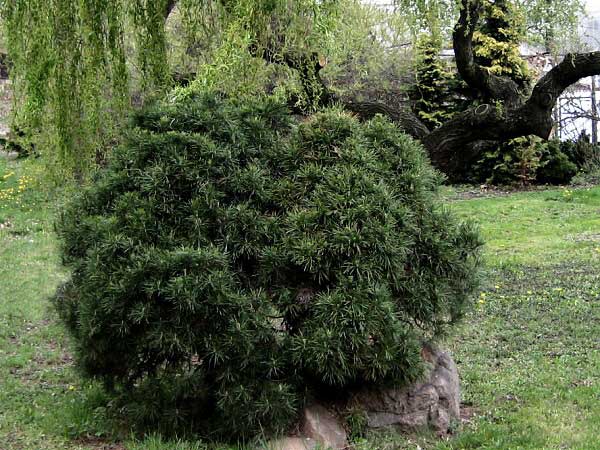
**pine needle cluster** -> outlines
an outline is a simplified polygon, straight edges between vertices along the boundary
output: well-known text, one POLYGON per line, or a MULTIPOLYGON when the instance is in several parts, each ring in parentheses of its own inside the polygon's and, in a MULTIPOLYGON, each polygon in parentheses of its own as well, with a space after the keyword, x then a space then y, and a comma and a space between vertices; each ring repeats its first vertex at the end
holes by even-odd
POLYGON ((464 313, 476 284, 480 240, 477 233, 442 209, 435 194, 441 178, 430 166, 421 147, 380 116, 364 124, 340 110, 329 110, 298 123, 279 102, 269 98, 242 101, 201 94, 176 105, 162 104, 137 114, 127 142, 119 149, 105 172, 65 208, 57 224, 64 263, 71 269, 71 278, 57 293, 54 302, 76 346, 78 364, 85 376, 102 380, 124 411, 144 425, 237 439, 281 431, 293 423, 303 402, 316 392, 342 392, 356 385, 411 382, 421 374, 421 342, 441 335, 464 313))

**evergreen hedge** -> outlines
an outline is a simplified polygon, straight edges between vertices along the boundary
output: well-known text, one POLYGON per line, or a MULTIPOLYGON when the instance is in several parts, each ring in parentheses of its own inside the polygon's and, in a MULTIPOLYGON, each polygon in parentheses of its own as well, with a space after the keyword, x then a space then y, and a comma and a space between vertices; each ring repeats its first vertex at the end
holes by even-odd
POLYGON ((130 135, 101 176, 66 206, 57 223, 64 261, 71 271, 71 279, 58 291, 53 301, 72 336, 80 369, 85 376, 102 380, 108 393, 117 398, 120 409, 143 425, 173 430, 191 430, 215 437, 248 438, 257 434, 282 431, 293 422, 304 400, 318 392, 336 392, 367 383, 407 383, 417 378, 422 370, 420 352, 422 341, 441 335, 464 313, 476 284, 480 237, 468 224, 460 223, 441 207, 435 193, 442 179, 430 166, 421 147, 380 116, 364 124, 342 111, 330 110, 297 122, 282 105, 269 98, 243 102, 212 95, 200 95, 175 105, 161 104, 136 114, 130 135))

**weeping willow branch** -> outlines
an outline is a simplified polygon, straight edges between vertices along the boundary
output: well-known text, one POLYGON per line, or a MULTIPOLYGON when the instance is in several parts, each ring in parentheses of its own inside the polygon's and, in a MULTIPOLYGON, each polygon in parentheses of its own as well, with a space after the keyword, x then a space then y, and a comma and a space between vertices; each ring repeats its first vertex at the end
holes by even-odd
POLYGON ((5 30, 7 49, 13 63, 12 75, 15 91, 15 112, 13 125, 25 131, 41 152, 46 154, 50 169, 62 180, 66 174, 82 180, 93 170, 121 126, 130 103, 131 70, 125 44, 128 27, 132 26, 137 38, 137 54, 143 87, 150 93, 166 88, 170 82, 166 54, 165 19, 177 2, 170 0, 84 0, 75 2, 71 0, 14 0, 0 3, 0 12, 5 30))

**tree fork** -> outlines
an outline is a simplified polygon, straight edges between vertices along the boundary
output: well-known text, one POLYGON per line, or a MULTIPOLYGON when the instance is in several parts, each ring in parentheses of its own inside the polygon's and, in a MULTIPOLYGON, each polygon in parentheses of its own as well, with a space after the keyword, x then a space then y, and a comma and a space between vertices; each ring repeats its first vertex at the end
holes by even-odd
MULTIPOLYGON (((428 151, 433 164, 452 179, 458 178, 485 147, 477 142, 502 141, 529 135, 535 135, 548 140, 553 128, 552 111, 558 99, 565 89, 583 78, 600 74, 600 52, 566 54, 565 58, 537 82, 529 94, 520 92, 516 84, 508 78, 494 75, 474 62, 472 42, 473 30, 477 23, 481 6, 481 0, 462 0, 463 7, 453 35, 457 68, 469 86, 482 92, 489 100, 489 104, 471 108, 443 124, 420 139, 428 151)), ((394 115, 386 114, 393 119, 394 115)), ((380 112, 385 113, 383 107, 380 112)))
MULTIPOLYGON (((307 54, 279 51, 275 42, 261 48, 256 44, 251 45, 248 50, 253 56, 260 57, 269 63, 285 65, 299 72, 304 93, 312 106, 323 107, 338 103, 364 120, 379 114, 386 116, 414 138, 421 141, 428 152, 434 166, 453 179, 459 179, 464 171, 490 142, 507 140, 532 134, 547 140, 553 128, 552 111, 559 97, 567 87, 586 77, 600 74, 600 52, 568 54, 562 61, 537 82, 531 91, 526 92, 508 77, 495 75, 475 62, 473 50, 473 33, 480 19, 482 8, 482 0, 461 0, 461 11, 453 33, 453 46, 458 70, 468 86, 481 94, 487 103, 466 110, 432 131, 409 109, 397 109, 378 102, 357 102, 340 100, 329 90, 320 73, 324 66, 317 52, 307 54)), ((178 0, 169 0, 166 5, 166 18, 170 13, 178 0)))

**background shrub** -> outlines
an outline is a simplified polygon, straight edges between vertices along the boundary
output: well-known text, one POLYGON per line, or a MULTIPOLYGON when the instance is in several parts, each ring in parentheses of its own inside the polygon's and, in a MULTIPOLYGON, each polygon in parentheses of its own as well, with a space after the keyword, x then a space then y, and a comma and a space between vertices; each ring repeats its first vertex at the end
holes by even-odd
POLYGON ((505 143, 495 145, 483 152, 481 158, 474 164, 469 177, 471 182, 482 182, 505 185, 518 184, 525 185, 534 183, 553 184, 568 184, 578 171, 594 165, 595 147, 588 143, 576 141, 560 141, 556 139, 547 141, 531 136, 511 140, 505 143))
POLYGON ((541 160, 542 156, 543 144, 540 140, 534 137, 523 137, 500 143, 494 143, 491 147, 484 151, 479 159, 473 166, 469 177, 471 181, 501 185, 520 184, 528 184, 536 180, 538 170, 542 164, 541 160))
POLYGON ((480 239, 468 224, 461 224, 440 206, 435 193, 441 178, 430 166, 421 147, 381 117, 362 124, 342 111, 330 110, 297 124, 282 105, 269 98, 243 103, 203 94, 174 105, 160 104, 137 115, 127 143, 118 151, 106 171, 65 208, 57 224, 64 262, 71 270, 71 278, 57 293, 54 302, 72 336, 82 374, 101 380, 128 416, 144 426, 237 438, 280 431, 292 423, 303 400, 318 391, 339 392, 362 383, 405 383, 421 374, 420 343, 440 335, 463 314, 476 284, 480 239))
POLYGON ((576 163, 571 160, 568 155, 563 152, 561 142, 557 140, 550 140, 544 144, 542 151, 542 164, 539 169, 537 175, 537 181, 542 183, 557 184, 568 184, 575 175, 578 169, 576 163))
POLYGON ((576 166, 578 170, 585 172, 592 172, 600 168, 600 145, 591 143, 588 135, 583 131, 577 140, 560 142, 560 149, 576 166))

